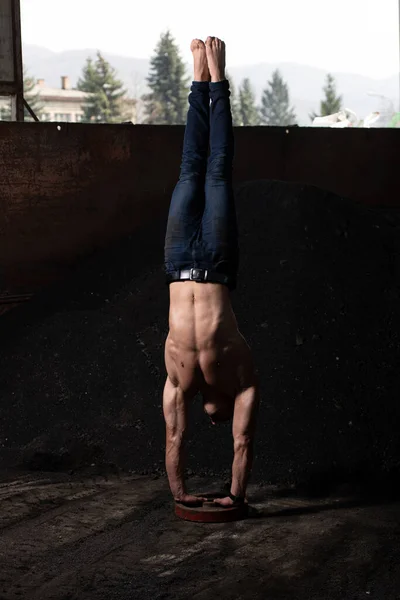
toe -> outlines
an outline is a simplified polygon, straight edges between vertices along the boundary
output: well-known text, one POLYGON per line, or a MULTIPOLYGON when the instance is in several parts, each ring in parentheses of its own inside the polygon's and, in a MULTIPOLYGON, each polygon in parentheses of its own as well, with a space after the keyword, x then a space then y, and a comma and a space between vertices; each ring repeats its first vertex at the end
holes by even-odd
POLYGON ((200 47, 201 40, 197 39, 193 39, 191 43, 191 49, 194 50, 200 47))

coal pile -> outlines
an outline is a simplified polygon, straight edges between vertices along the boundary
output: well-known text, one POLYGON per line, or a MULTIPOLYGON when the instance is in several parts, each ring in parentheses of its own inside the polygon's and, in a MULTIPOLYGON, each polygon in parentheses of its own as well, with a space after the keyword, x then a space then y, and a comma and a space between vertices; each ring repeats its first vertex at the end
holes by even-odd
MULTIPOLYGON (((399 279, 399 227, 394 217, 309 186, 258 181, 239 186, 236 196, 241 243, 241 260, 238 289, 232 297, 241 329, 253 349, 263 389, 256 451, 255 476, 271 482, 293 482, 305 479, 364 477, 397 472, 399 465, 398 409, 400 324, 399 279)), ((92 256, 77 267, 68 280, 40 293, 32 303, 1 317, 0 363, 0 410, 2 415, 0 457, 5 464, 16 461, 32 468, 75 469, 85 464, 113 465, 139 472, 160 472, 163 468, 164 428, 160 403, 164 381, 163 346, 167 332, 168 296, 162 269, 164 218, 152 227, 92 256)), ((195 473, 227 474, 232 455, 229 426, 211 427, 196 400, 191 418, 188 467, 195 473)))

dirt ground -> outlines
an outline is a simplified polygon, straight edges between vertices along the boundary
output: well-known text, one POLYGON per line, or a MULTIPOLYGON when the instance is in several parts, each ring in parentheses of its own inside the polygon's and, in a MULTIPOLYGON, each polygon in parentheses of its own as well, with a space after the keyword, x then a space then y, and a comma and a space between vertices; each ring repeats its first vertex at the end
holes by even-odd
MULTIPOLYGON (((358 600, 372 598, 390 600, 400 598, 400 502, 357 496, 343 489, 330 497, 316 499, 301 497, 295 490, 252 484, 248 493, 253 512, 251 518, 231 524, 198 524, 181 521, 174 516, 165 478, 96 474, 7 472, 0 477, 0 600, 58 600, 139 599, 207 600, 215 596, 226 599, 358 600)), ((197 491, 217 491, 219 482, 192 477, 189 487, 197 491)))

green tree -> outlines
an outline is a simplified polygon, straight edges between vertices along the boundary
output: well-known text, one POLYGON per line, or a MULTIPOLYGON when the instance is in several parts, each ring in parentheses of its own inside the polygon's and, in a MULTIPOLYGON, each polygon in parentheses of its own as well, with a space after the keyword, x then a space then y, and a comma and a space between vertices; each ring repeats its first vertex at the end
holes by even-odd
POLYGON ((290 105, 290 99, 288 86, 280 74, 279 70, 275 70, 272 76, 272 80, 268 82, 268 86, 263 92, 260 112, 262 125, 279 126, 286 126, 296 124, 296 116, 294 110, 290 105))
POLYGON ((9 97, 5 97, 4 100, 3 100, 5 104, 0 107, 0 121, 11 121, 11 98, 9 97))
POLYGON ((113 123, 122 121, 125 117, 124 112, 124 101, 126 98, 126 92, 122 82, 117 77, 116 71, 105 58, 98 51, 95 62, 89 56, 82 71, 82 75, 77 84, 77 89, 91 94, 85 103, 83 121, 88 123, 92 122, 113 123))
MULTIPOLYGON (((40 119, 43 108, 43 104, 41 100, 40 96, 36 88, 36 80, 32 77, 26 75, 24 78, 24 97, 26 101, 29 105, 34 114, 40 119)), ((28 111, 25 106, 24 113, 24 117, 25 121, 34 121, 33 117, 32 117, 28 111)))
POLYGON ((230 92, 230 99, 232 118, 233 126, 241 126, 240 111, 239 100, 234 81, 226 71, 225 76, 229 82, 230 92))
POLYGON ((5 104, 1 106, 0 107, 0 121, 9 121, 11 117, 11 108, 8 99, 4 99, 5 104))
POLYGON ((245 78, 239 88, 239 105, 241 126, 255 126, 260 124, 260 117, 258 109, 256 105, 255 95, 249 79, 245 78))
POLYGON ((325 87, 323 89, 325 95, 324 99, 320 102, 320 113, 319 115, 314 112, 310 115, 310 119, 313 121, 315 117, 320 116, 326 116, 334 114, 340 111, 342 107, 342 96, 337 96, 336 84, 336 80, 332 74, 327 74, 326 79, 325 87))
MULTIPOLYGON (((24 98, 36 116, 40 119, 41 114, 43 107, 40 96, 35 88, 36 86, 36 82, 34 78, 24 74, 24 98)), ((0 108, 0 120, 7 121, 11 121, 11 99, 7 106, 0 108)), ((28 110, 24 107, 24 120, 31 123, 34 120, 28 110)))
POLYGON ((171 33, 168 31, 162 34, 150 62, 150 71, 147 79, 147 83, 150 89, 150 93, 143 95, 145 106, 146 122, 150 124, 184 124, 186 119, 189 80, 186 74, 186 69, 178 47, 171 33))

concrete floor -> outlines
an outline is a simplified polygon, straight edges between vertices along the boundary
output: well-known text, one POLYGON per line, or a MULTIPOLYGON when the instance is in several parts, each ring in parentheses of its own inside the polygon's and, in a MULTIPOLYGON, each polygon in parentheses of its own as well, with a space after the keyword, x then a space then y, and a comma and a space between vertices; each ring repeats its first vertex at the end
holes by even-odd
MULTIPOLYGON (((400 598, 400 503, 359 498, 343 493, 328 498, 310 499, 300 497, 292 490, 279 490, 270 486, 252 485, 248 491, 255 517, 237 523, 204 525, 180 521, 173 515, 170 495, 164 478, 96 474, 92 473, 73 475, 58 473, 3 473, 0 478, 0 600, 28 599, 33 600, 142 599, 207 600, 215 596, 225 600, 236 599, 353 600, 378 598, 388 600, 400 598)), ((190 489, 196 491, 216 491, 219 485, 210 480, 191 478, 190 489)))

